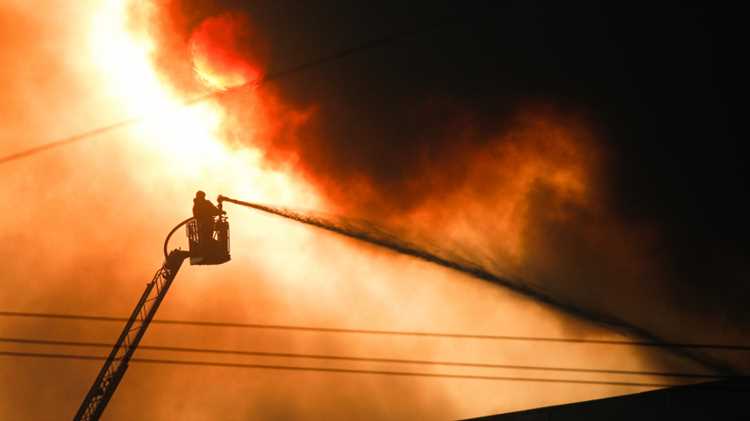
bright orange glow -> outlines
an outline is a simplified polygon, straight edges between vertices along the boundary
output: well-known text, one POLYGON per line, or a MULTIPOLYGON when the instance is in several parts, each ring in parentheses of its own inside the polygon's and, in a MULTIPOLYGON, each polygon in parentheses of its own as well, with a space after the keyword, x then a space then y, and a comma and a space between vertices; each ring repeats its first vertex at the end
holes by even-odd
MULTIPOLYGON (((129 3, 125 0, 107 0, 96 14, 90 32, 90 54, 107 79, 105 87, 121 106, 124 114, 144 117, 133 131, 138 153, 145 154, 151 165, 145 165, 133 176, 148 179, 169 177, 175 184, 199 187, 210 192, 240 195, 252 199, 275 203, 289 203, 304 198, 304 202, 312 206, 319 202, 306 188, 293 182, 287 173, 262 168, 262 152, 249 146, 234 150, 221 140, 222 133, 228 123, 224 109, 214 101, 206 101, 189 106, 182 105, 185 99, 168 87, 155 69, 150 59, 155 47, 147 34, 135 33, 126 26, 126 19, 129 3)), ((223 18, 204 22, 198 29, 192 41, 196 70, 202 79, 219 88, 226 87, 245 82, 259 74, 253 67, 219 47, 211 49, 231 35, 227 31, 237 31, 242 20, 223 18), (218 30, 216 39, 208 36, 218 30)), ((251 124, 259 127, 268 125, 266 115, 251 115, 251 124)), ((241 94, 251 96, 250 101, 262 101, 259 92, 248 91, 241 94)))
MULTIPOLYGON (((185 185, 186 195, 196 188, 268 203, 312 209, 338 205, 336 198, 327 204, 318 195, 315 174, 310 178, 314 186, 306 184, 304 177, 269 167, 269 161, 283 161, 292 165, 297 157, 292 146, 290 156, 276 157, 277 149, 270 140, 280 131, 291 137, 283 124, 302 125, 313 114, 309 111, 289 109, 272 91, 247 89, 230 98, 224 106, 215 101, 206 101, 187 107, 183 105, 185 94, 174 90, 157 71, 152 61, 156 44, 147 33, 136 33, 126 25, 128 2, 124 0, 107 0, 93 21, 90 38, 92 56, 108 79, 105 87, 129 115, 142 115, 146 118, 132 131, 138 151, 148 162, 133 176, 146 184, 167 181, 174 185, 185 185), (244 139, 241 147, 231 147, 225 138, 230 131, 241 131, 244 139), (228 115, 230 108, 241 115, 228 115)), ((549 189, 556 203, 587 204, 592 164, 583 152, 588 146, 588 134, 583 128, 562 119, 553 112, 535 110, 520 114, 513 128, 475 151, 457 148, 457 158, 470 162, 464 188, 456 190, 450 200, 434 192, 441 191, 440 171, 412 181, 441 203, 429 200, 424 205, 396 215, 397 224, 409 219, 411 226, 428 228, 432 221, 441 220, 441 233, 466 243, 492 240, 491 248, 499 252, 507 264, 518 264, 526 257, 524 238, 526 228, 532 223, 529 214, 532 197, 540 186, 549 189), (481 231, 471 221, 492 220, 492 226, 481 231)), ((253 38, 248 19, 242 15, 227 14, 202 20, 188 40, 193 69, 198 80, 216 90, 248 82, 260 76, 261 46, 250 52, 244 44, 253 38)), ((548 210, 554 217, 565 218, 561 208, 548 210)), ((283 143, 296 144, 298 139, 283 139, 283 143)))
POLYGON ((249 49, 247 45, 239 45, 258 43, 250 32, 250 23, 245 15, 235 14, 227 14, 217 17, 211 17, 203 21, 192 33, 189 44, 195 71, 201 80, 210 87, 216 89, 224 89, 241 85, 260 79, 261 71, 255 66, 249 62, 258 58, 243 56, 240 51, 249 49))

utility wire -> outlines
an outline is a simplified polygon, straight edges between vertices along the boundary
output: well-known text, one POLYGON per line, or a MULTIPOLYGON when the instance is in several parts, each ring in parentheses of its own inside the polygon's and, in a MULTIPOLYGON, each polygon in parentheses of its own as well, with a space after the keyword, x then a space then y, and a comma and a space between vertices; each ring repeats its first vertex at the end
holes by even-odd
MULTIPOLYGON (((448 361, 361 357, 323 354, 287 353, 260 351, 234 350, 188 347, 145 345, 139 345, 138 349, 145 350, 184 353, 198 353, 263 357, 274 357, 304 359, 315 359, 341 361, 427 365, 437 365, 474 368, 504 369, 540 371, 627 375, 650 376, 697 379, 721 379, 726 377, 707 374, 626 370, 604 369, 595 369, 564 367, 536 366, 448 361)), ((0 343, 10 343, 28 345, 83 347, 90 347, 111 349, 113 344, 97 342, 67 341, 0 337, 0 343)))
POLYGON ((141 117, 135 117, 106 126, 101 127, 65 138, 55 141, 50 142, 2 157, 0 157, 0 165, 34 155, 41 152, 63 146, 72 144, 86 139, 93 138, 98 135, 131 125, 141 120, 141 117))
MULTIPOLYGON (((154 319, 151 323, 169 325, 178 325, 227 328, 238 328, 301 331, 328 333, 363 334, 426 337, 462 339, 493 340, 540 342, 552 342, 578 344, 589 344, 623 346, 664 347, 707 349, 734 351, 750 351, 750 346, 738 345, 698 343, 659 343, 640 341, 545 337, 504 335, 490 335, 432 332, 337 328, 293 325, 225 322, 154 319)), ((127 318, 120 317, 46 313, 0 311, 0 317, 48 318, 53 319, 110 322, 127 322, 127 318)))
MULTIPOLYGON (((369 50, 386 47, 415 36, 434 31, 442 27, 460 22, 456 19, 445 19, 416 29, 405 30, 381 37, 369 40, 359 45, 341 50, 331 54, 278 71, 269 73, 259 78, 241 85, 211 92, 190 99, 183 102, 183 106, 188 106, 214 98, 218 98, 247 88, 254 89, 267 82, 280 79, 301 72, 346 58, 369 50)), ((99 135, 129 126, 145 119, 145 115, 130 118, 105 126, 57 140, 48 142, 28 149, 0 157, 0 165, 38 154, 48 150, 72 144, 95 137, 99 135)))
MULTIPOLYGON (((467 375, 459 374, 416 372, 402 371, 370 370, 282 365, 251 364, 165 359, 139 358, 135 357, 130 360, 131 362, 178 365, 236 368, 246 368, 278 370, 360 374, 371 374, 391 376, 401 376, 456 379, 535 382, 592 385, 602 385, 646 388, 669 387, 682 385, 673 383, 657 383, 587 380, 569 379, 538 378, 506 376, 467 375)), ((0 351, 0 356, 80 360, 99 361, 106 360, 106 357, 100 356, 73 354, 45 353, 38 353, 7 351, 0 351)))

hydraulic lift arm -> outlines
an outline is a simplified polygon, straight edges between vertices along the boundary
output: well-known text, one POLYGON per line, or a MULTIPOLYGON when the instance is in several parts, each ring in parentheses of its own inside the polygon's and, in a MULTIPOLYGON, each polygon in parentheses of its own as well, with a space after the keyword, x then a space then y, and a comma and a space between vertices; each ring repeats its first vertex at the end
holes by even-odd
MULTIPOLYGON (((210 224, 210 233, 204 238, 199 238, 198 226, 194 217, 187 218, 174 227, 168 234, 164 242, 163 250, 166 261, 148 284, 108 357, 74 417, 74 421, 98 420, 123 377, 133 355, 156 313, 185 259, 191 257, 191 264, 214 265, 225 263, 230 260, 229 251, 229 224, 222 211, 215 221, 210 224), (188 236, 191 251, 175 250, 167 252, 170 238, 179 228, 188 224, 188 236)), ((219 200, 219 210, 221 210, 221 200, 219 200)))
POLYGON ((157 272, 151 282, 147 284, 146 288, 107 359, 92 386, 83 401, 74 419, 75 421, 90 420, 98 420, 126 371, 130 360, 172 283, 184 260, 189 257, 189 252, 180 250, 174 250, 166 256, 164 264, 157 272))

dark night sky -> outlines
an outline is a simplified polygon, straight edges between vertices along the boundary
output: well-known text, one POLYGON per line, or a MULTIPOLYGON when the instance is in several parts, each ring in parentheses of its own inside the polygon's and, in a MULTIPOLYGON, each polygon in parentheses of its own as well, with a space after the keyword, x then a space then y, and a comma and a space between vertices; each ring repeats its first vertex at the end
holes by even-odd
POLYGON ((315 106, 323 123, 315 129, 321 142, 301 143, 309 171, 323 183, 347 191, 347 180, 364 175, 376 188, 375 198, 364 204, 387 201, 390 211, 419 206, 425 194, 408 181, 424 173, 446 171, 446 191, 469 163, 450 163, 465 150, 477 147, 503 128, 516 110, 528 104, 541 103, 584 118, 592 127, 607 157, 602 202, 625 225, 654 227, 660 232, 659 257, 675 281, 694 286, 692 304, 701 307, 701 299, 711 303, 701 310, 711 311, 729 298, 743 323, 748 322, 742 303, 749 295, 744 245, 748 236, 745 149, 739 137, 738 110, 742 72, 737 63, 741 48, 737 13, 729 9, 720 10, 667 3, 635 5, 631 4, 512 2, 358 2, 336 1, 304 2, 287 1, 255 2, 194 0, 177 2, 185 38, 206 17, 233 10, 248 12, 268 46, 267 72, 277 71, 394 33, 431 28, 382 48, 373 49, 301 72, 273 83, 288 101, 300 107, 315 106), (468 125, 475 132, 457 147, 450 134, 468 125), (416 158, 426 153, 435 166, 414 163, 416 158), (435 29, 434 22, 451 22, 435 29))

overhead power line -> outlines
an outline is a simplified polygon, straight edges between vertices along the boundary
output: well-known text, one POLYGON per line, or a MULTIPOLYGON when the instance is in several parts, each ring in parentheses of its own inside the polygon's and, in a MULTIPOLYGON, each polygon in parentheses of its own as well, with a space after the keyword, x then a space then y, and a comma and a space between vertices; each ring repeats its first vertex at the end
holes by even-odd
MULTIPOLYGON (((400 371, 354 369, 284 365, 254 364, 185 360, 142 358, 135 357, 130 360, 132 362, 158 364, 216 367, 297 371, 380 375, 393 376, 439 378, 475 380, 512 381, 529 382, 617 386, 647 388, 670 387, 682 385, 673 383, 626 382, 618 381, 565 379, 478 375, 439 373, 400 371)), ((106 360, 107 357, 76 354, 39 353, 8 351, 0 351, 0 356, 30 358, 41 358, 98 361, 106 360)))
MULTIPOLYGON (((258 79, 230 88, 215 91, 192 98, 183 102, 182 106, 188 106, 211 99, 227 95, 248 88, 256 88, 264 83, 279 79, 352 56, 373 49, 382 48, 421 34, 433 31, 441 27, 460 22, 456 19, 444 19, 419 28, 401 31, 382 37, 369 40, 358 45, 335 52, 291 67, 267 74, 258 79)), ((145 115, 133 117, 114 123, 64 138, 52 141, 21 151, 0 157, 0 165, 38 154, 45 151, 69 145, 93 138, 99 135, 129 126, 145 119, 145 115)))
POLYGON ((88 131, 47 143, 5 156, 0 158, 0 165, 27 157, 51 149, 75 143, 86 139, 93 138, 98 135, 118 129, 136 123, 141 118, 132 118, 109 125, 101 127, 88 131))
MULTIPOLYGON (((404 364, 453 366, 458 367, 541 371, 625 375, 651 376, 681 378, 708 379, 720 379, 725 377, 708 374, 646 371, 560 367, 483 363, 476 363, 449 361, 362 357, 322 354, 288 353, 261 351, 235 350, 217 349, 197 347, 185 347, 146 345, 139 345, 139 349, 145 350, 182 353, 198 353, 263 357, 275 357, 301 359, 314 359, 342 361, 404 364)), ((18 338, 8 338, 0 337, 0 343, 10 343, 28 345, 79 347, 111 348, 113 344, 98 342, 68 341, 18 338)))
MULTIPOLYGON (((463 339, 517 341, 540 342, 549 342, 622 346, 665 347, 709 349, 732 351, 750 351, 750 346, 740 345, 697 343, 659 343, 640 341, 574 338, 504 335, 493 335, 433 332, 342 328, 273 324, 226 322, 155 319, 151 323, 169 325, 180 325, 225 328, 237 328, 300 331, 327 333, 362 334, 425 337, 463 339)), ((53 319, 110 322, 124 322, 129 319, 123 317, 27 312, 0 311, 0 317, 48 318, 53 319)))

